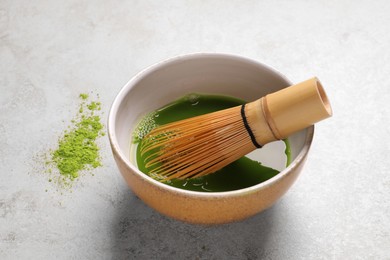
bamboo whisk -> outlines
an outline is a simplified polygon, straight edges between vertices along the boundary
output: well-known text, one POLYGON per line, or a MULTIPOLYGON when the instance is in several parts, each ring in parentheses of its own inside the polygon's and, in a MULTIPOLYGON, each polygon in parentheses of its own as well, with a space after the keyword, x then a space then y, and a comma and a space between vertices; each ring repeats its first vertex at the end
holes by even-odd
POLYGON ((198 177, 212 173, 220 169, 256 149, 270 142, 286 138, 290 135, 332 115, 332 110, 325 92, 317 78, 313 78, 273 93, 247 104, 167 124, 156 128, 143 138, 141 153, 145 160, 145 165, 151 175, 157 177, 161 180, 180 179, 198 177))

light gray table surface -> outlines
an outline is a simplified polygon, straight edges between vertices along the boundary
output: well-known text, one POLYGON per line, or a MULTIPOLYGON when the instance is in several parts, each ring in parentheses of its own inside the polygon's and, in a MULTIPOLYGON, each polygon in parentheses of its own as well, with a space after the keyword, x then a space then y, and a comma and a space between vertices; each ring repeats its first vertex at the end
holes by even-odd
POLYGON ((79 1, 36 1, 0 0, 0 259, 390 259, 390 38, 390 2, 385 0, 375 1, 248 1, 79 1), (147 66, 174 56, 194 52, 216 52, 236 54, 260 61, 277 69, 295 83, 313 76, 318 76, 327 90, 334 112, 333 118, 318 124, 308 161, 300 177, 287 194, 270 209, 242 222, 210 227, 187 224, 173 220, 159 214, 140 201, 125 184, 112 158, 107 136, 99 140, 103 165, 91 174, 82 175, 71 190, 57 191, 39 165, 35 155, 56 147, 59 138, 77 112, 79 93, 92 91, 100 95, 104 124, 115 95, 130 78, 147 66))

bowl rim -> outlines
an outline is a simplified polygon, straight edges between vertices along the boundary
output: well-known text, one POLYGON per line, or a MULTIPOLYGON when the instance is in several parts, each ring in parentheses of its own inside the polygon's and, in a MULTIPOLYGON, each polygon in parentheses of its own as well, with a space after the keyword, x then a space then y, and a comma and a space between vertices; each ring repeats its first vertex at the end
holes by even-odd
POLYGON ((159 69, 163 66, 198 58, 225 58, 253 64, 271 72, 280 77, 291 85, 293 83, 285 77, 282 73, 270 66, 262 63, 258 61, 234 54, 224 53, 206 53, 200 52, 180 55, 169 58, 151 65, 138 72, 122 87, 116 96, 111 105, 108 118, 107 129, 109 139, 113 153, 117 155, 122 162, 139 177, 150 184, 156 186, 160 189, 165 190, 178 195, 182 195, 200 198, 212 199, 241 196, 248 193, 252 193, 265 188, 279 181, 300 165, 307 155, 311 146, 314 134, 314 125, 307 128, 303 147, 294 160, 285 168, 275 176, 261 183, 245 188, 231 191, 213 192, 206 192, 186 190, 167 185, 160 182, 143 173, 125 156, 120 147, 115 133, 116 117, 120 105, 127 95, 136 84, 149 74, 159 69))

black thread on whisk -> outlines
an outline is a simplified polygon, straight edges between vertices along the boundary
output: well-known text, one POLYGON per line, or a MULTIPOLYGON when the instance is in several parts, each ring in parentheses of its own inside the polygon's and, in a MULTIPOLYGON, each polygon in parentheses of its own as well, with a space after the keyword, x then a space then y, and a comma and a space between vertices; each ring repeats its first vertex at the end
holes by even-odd
POLYGON ((247 121, 247 119, 245 113, 245 105, 244 103, 241 107, 241 114, 244 125, 250 137, 252 142, 255 146, 255 147, 259 148, 263 147, 256 141, 256 139, 247 121))

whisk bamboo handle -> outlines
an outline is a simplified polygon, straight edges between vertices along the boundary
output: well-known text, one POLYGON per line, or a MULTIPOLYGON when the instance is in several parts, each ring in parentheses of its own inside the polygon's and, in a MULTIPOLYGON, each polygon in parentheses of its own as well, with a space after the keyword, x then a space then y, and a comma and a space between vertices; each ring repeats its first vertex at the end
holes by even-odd
POLYGON ((318 79, 316 77, 273 93, 245 105, 245 114, 247 122, 256 142, 261 145, 277 140, 283 139, 296 132, 312 125, 332 115, 332 110, 324 89, 318 79))

